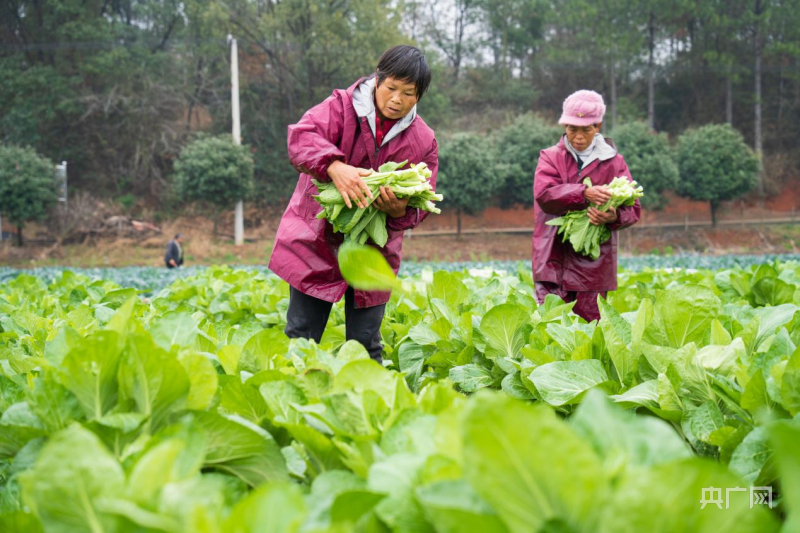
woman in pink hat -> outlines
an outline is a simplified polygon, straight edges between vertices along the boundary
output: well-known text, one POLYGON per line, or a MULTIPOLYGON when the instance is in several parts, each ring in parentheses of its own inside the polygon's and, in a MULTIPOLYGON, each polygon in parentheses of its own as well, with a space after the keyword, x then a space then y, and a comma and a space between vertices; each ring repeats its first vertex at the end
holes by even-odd
POLYGON ((638 199, 635 205, 601 212, 593 206, 600 206, 612 197, 607 185, 616 177, 623 176, 632 180, 628 167, 611 140, 599 133, 606 108, 601 95, 593 91, 582 90, 570 95, 564 102, 562 115, 558 123, 565 126, 565 133, 555 146, 542 150, 534 178, 534 225, 532 266, 537 300, 543 302, 547 294, 555 294, 567 302, 575 302, 574 312, 588 321, 600 319, 597 298, 617 288, 617 255, 618 231, 639 221, 641 209, 638 199), (595 225, 606 224, 612 232, 612 238, 601 245, 601 254, 597 260, 576 253, 569 242, 562 243, 555 226, 546 225, 547 221, 573 211, 587 209, 590 222, 595 225), (593 185, 590 189, 581 182, 588 177, 593 185))

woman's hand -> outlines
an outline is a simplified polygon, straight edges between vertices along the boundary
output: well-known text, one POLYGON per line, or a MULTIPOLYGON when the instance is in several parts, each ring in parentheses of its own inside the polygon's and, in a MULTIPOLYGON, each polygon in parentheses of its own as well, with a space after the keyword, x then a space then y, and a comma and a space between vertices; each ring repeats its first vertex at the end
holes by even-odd
POLYGON ((398 199, 393 192, 390 187, 386 187, 380 186, 380 195, 375 199, 374 204, 377 209, 386 213, 392 218, 399 218, 405 215, 406 209, 410 198, 398 199))
POLYGON ((615 208, 611 206, 609 206, 608 210, 604 212, 592 207, 588 208, 587 212, 591 223, 594 225, 608 224, 617 221, 618 215, 615 208))
POLYGON ((329 165, 327 172, 332 181, 342 196, 347 207, 351 208, 353 202, 360 208, 366 208, 370 202, 366 199, 365 195, 372 199, 373 195, 371 191, 362 178, 372 174, 371 170, 354 167, 337 160, 329 165))
POLYGON ((613 197, 611 192, 607 186, 596 186, 594 187, 587 187, 584 192, 584 196, 587 201, 588 202, 599 206, 604 204, 613 197))

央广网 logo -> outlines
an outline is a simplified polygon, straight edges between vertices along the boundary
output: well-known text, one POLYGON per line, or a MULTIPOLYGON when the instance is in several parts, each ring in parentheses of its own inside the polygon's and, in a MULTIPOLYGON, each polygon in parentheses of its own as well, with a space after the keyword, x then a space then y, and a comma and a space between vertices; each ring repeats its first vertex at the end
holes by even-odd
MULTIPOLYGON (((724 502, 722 496, 722 488, 714 487, 703 487, 700 502, 702 510, 709 504, 716 505, 719 509, 723 509, 722 504, 725 503, 725 509, 728 509, 730 504, 730 492, 747 492, 749 488, 740 487, 726 488, 724 502)), ((750 508, 752 509, 754 505, 767 505, 772 510, 772 486, 768 487, 749 487, 750 497, 750 508)))

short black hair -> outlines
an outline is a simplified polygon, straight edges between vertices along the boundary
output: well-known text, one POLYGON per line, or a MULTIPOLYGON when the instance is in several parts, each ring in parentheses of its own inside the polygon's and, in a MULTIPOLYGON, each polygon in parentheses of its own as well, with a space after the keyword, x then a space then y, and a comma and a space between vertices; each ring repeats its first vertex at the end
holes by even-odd
POLYGON ((182 237, 182 234, 180 233, 176 233, 174 237, 176 239, 178 239, 182 237))
POLYGON ((419 101, 428 89, 431 81, 431 71, 423 53, 418 48, 407 45, 400 45, 391 48, 384 52, 379 61, 376 69, 378 86, 388 77, 392 77, 400 81, 414 83, 416 87, 417 98, 419 101))

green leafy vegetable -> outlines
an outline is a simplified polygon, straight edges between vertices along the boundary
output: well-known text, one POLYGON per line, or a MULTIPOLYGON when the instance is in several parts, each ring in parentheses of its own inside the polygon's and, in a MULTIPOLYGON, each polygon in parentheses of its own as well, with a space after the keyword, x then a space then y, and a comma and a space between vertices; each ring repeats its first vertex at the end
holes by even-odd
MULTIPOLYGON (((606 225, 593 225, 588 218, 588 209, 573 211, 563 216, 547 221, 545 225, 558 226, 558 234, 562 236, 562 242, 569 241, 575 251, 594 260, 598 259, 600 255, 600 245, 611 238, 611 232, 606 225)), ((641 186, 637 186, 637 181, 630 181, 624 177, 615 177, 608 186, 613 197, 597 209, 604 212, 611 208, 634 205, 636 199, 644 196, 641 186)), ((583 183, 588 187, 592 187, 591 179, 586 178, 583 183)))
POLYGON ((389 291, 400 286, 393 271, 386 260, 380 252, 371 246, 362 246, 351 242, 340 246, 338 257, 339 269, 344 279, 353 287, 360 290, 375 291, 389 291))
POLYGON ((320 193, 313 198, 324 207, 317 218, 329 220, 333 227, 334 231, 345 234, 345 242, 364 244, 370 239, 380 247, 384 247, 388 239, 388 233, 386 228, 387 214, 373 206, 374 199, 380 195, 380 187, 389 187, 398 199, 409 198, 408 206, 437 214, 441 212, 433 202, 443 200, 443 195, 434 193, 429 180, 432 174, 425 163, 410 164, 408 169, 398 170, 407 164, 407 160, 401 163, 388 162, 381 166, 377 172, 362 178, 373 194, 373 200, 368 199, 369 205, 365 208, 360 208, 354 205, 350 208, 346 207, 344 200, 338 190, 332 182, 313 181, 320 193))

